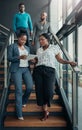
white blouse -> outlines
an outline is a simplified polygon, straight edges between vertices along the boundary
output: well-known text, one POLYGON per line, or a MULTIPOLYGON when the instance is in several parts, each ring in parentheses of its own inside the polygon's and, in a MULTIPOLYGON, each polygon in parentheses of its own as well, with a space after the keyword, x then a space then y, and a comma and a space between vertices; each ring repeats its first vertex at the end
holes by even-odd
MULTIPOLYGON (((28 67, 28 59, 20 59, 20 62, 19 67, 28 67)), ((26 49, 22 50, 19 48, 19 53, 20 57, 22 55, 27 55, 28 57, 28 51, 26 49)))
POLYGON ((37 54, 38 60, 37 66, 42 65, 44 65, 48 67, 56 68, 55 65, 55 57, 59 52, 60 54, 60 51, 58 45, 52 45, 50 44, 48 48, 45 50, 44 51, 42 47, 37 50, 37 54))

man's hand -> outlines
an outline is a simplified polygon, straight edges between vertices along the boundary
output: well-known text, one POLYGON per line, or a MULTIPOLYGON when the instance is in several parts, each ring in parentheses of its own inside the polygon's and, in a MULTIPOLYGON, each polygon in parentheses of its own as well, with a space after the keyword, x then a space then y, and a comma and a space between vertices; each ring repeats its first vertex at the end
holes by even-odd
POLYGON ((33 31, 31 31, 30 34, 30 36, 33 36, 33 31))
POLYGON ((32 42, 32 46, 36 45, 34 44, 36 43, 32 42))

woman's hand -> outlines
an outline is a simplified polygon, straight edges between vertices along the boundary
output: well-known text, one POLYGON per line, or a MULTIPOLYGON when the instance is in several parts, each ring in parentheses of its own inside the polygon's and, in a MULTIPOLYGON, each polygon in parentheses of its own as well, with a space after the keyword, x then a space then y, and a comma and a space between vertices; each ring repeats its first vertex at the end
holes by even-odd
POLYGON ((76 62, 70 61, 70 65, 72 66, 76 66, 78 64, 76 62))
POLYGON ((36 62, 36 60, 35 59, 31 59, 30 61, 35 64, 36 62))
POLYGON ((27 59, 27 55, 22 55, 18 57, 20 58, 18 59, 23 59, 23 60, 27 59))
POLYGON ((77 63, 72 61, 66 60, 64 60, 61 56, 59 52, 55 57, 56 57, 57 61, 63 64, 70 64, 72 66, 76 66, 77 64, 77 63))
POLYGON ((30 60, 32 63, 37 64, 38 60, 38 58, 36 56, 35 58, 30 60))

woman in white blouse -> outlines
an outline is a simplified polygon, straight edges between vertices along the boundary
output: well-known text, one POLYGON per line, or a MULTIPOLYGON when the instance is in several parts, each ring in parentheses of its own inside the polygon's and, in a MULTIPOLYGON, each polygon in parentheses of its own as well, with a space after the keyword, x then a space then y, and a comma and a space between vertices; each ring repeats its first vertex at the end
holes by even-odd
POLYGON ((11 62, 10 69, 11 75, 13 79, 15 86, 15 92, 16 108, 16 112, 18 119, 23 120, 24 120, 22 113, 22 106, 24 106, 25 107, 27 103, 29 96, 32 90, 33 84, 32 77, 28 67, 28 59, 29 49, 25 44, 27 40, 27 38, 26 34, 21 32, 18 36, 18 42, 8 46, 8 61, 11 62), (22 93, 22 78, 25 84, 26 88, 24 95, 22 93))
POLYGON ((42 107, 43 113, 43 117, 40 119, 43 121, 47 119, 49 115, 48 108, 49 106, 50 108, 50 103, 53 97, 53 92, 55 72, 55 56, 57 60, 57 61, 63 64, 70 64, 74 66, 77 64, 74 62, 65 60, 61 58, 59 49, 58 49, 56 45, 53 45, 49 44, 49 38, 48 34, 44 33, 39 36, 40 47, 41 46, 38 50, 37 53, 37 58, 34 59, 33 62, 36 63, 36 68, 35 66, 34 72, 33 74, 35 83, 36 91, 37 104, 42 107))

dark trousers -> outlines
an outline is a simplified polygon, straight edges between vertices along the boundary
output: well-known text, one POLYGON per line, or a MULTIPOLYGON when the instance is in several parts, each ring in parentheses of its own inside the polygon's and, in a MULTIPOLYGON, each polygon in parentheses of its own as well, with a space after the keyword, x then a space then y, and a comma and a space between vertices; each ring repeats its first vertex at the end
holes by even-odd
POLYGON ((53 90, 54 84, 55 71, 56 70, 50 67, 43 66, 39 66, 35 68, 33 74, 34 79, 35 83, 36 96, 37 100, 37 104, 40 106, 46 105, 46 103, 49 107, 50 105, 50 101, 51 101, 53 97, 54 91, 53 92, 54 88, 53 90))

